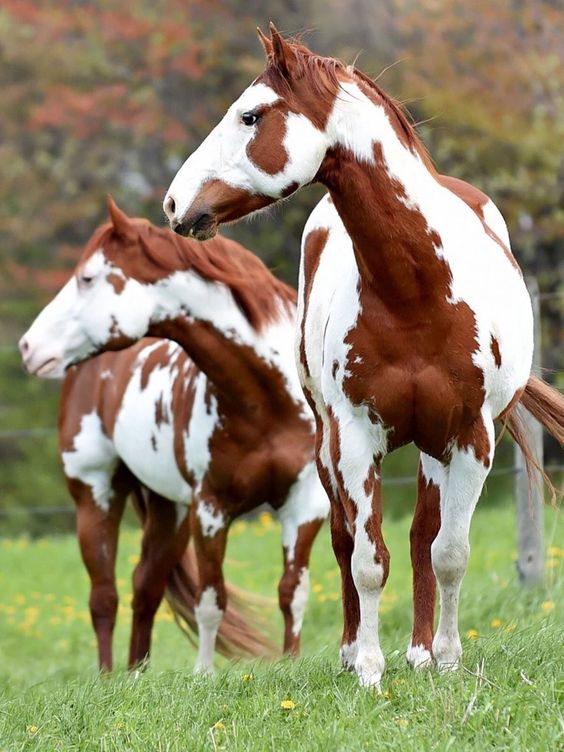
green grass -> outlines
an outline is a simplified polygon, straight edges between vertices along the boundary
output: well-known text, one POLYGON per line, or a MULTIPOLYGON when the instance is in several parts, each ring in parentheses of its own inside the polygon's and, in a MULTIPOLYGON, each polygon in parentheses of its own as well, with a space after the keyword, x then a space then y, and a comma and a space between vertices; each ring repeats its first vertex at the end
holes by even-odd
MULTIPOLYGON (((463 585, 461 628, 464 650, 463 669, 453 674, 410 671, 404 660, 411 619, 408 518, 387 522, 384 533, 392 555, 392 569, 382 602, 381 639, 388 664, 380 695, 360 689, 354 676, 340 671, 337 656, 340 625, 339 580, 326 529, 316 544, 312 564, 312 592, 303 635, 303 659, 273 663, 218 660, 218 672, 212 679, 191 674, 196 652, 174 625, 165 607, 159 613, 151 666, 139 679, 118 669, 111 678, 97 675, 93 637, 86 608, 88 585, 73 536, 29 541, 25 538, 0 541, 0 750, 387 750, 555 750, 564 746, 564 723, 562 713, 564 635, 560 606, 564 589, 562 575, 564 526, 561 515, 547 509, 547 567, 544 587, 522 591, 514 576, 515 520, 512 508, 488 506, 487 500, 474 517, 470 568, 463 585)), ((232 534, 227 559, 228 578, 243 587, 274 597, 280 566, 278 526, 267 516, 254 523, 238 523, 232 534)), ((121 602, 115 642, 116 664, 125 663, 129 621, 129 574, 139 547, 139 533, 127 529, 122 536, 119 563, 121 602)), ((278 638, 282 638, 280 620, 274 607, 269 617, 278 638)))

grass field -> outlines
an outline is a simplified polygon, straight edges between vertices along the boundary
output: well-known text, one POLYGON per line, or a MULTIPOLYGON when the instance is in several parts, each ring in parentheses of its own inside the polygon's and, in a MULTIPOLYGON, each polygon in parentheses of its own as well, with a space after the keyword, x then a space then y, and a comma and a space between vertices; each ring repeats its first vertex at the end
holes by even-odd
MULTIPOLYGON (((86 605, 88 586, 74 537, 0 540, 0 750, 388 750, 555 750, 564 748, 563 692, 564 638, 562 618, 564 525, 561 515, 547 509, 546 585, 526 592, 517 587, 514 570, 515 522, 512 508, 489 508, 486 502, 478 511, 473 524, 471 564, 462 591, 461 628, 464 650, 463 669, 454 674, 413 673, 404 660, 411 619, 408 518, 385 524, 385 536, 392 555, 392 569, 381 608, 381 641, 388 662, 381 695, 359 689, 355 677, 339 670, 337 651, 341 622, 338 573, 326 529, 316 544, 312 565, 312 592, 303 635, 303 658, 297 661, 282 660, 274 664, 218 661, 218 671, 213 679, 190 674, 196 652, 176 627, 166 607, 159 612, 151 667, 138 679, 122 670, 107 678, 97 675, 93 637, 86 605)), ((229 579, 241 586, 274 597, 280 569, 278 525, 265 514, 256 523, 237 522, 231 537, 227 567, 229 579)), ((116 663, 124 665, 129 626, 130 572, 139 548, 139 533, 126 529, 122 535, 119 562, 120 610, 115 642, 116 663)), ((278 640, 281 636, 280 621, 274 606, 269 616, 278 640)))

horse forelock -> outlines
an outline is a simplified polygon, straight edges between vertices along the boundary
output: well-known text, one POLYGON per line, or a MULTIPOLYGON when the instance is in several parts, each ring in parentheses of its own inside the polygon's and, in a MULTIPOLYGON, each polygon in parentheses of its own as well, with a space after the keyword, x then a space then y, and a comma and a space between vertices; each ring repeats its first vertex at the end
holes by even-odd
POLYGON ((275 323, 285 314, 291 315, 295 310, 297 296, 295 290, 276 278, 259 258, 236 242, 219 236, 202 242, 182 237, 164 228, 159 228, 142 219, 133 219, 131 223, 132 237, 124 238, 110 223, 98 228, 89 242, 81 260, 82 264, 101 247, 110 263, 116 263, 126 276, 147 284, 153 284, 175 272, 191 269, 206 281, 224 285, 229 288, 238 306, 252 327, 259 333, 268 323, 275 323), (135 253, 130 252, 134 245, 135 253))

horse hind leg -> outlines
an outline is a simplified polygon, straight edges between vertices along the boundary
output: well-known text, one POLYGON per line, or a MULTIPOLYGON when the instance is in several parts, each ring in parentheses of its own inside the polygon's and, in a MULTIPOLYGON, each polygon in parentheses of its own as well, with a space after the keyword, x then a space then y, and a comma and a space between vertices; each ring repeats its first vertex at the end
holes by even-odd
POLYGON ((407 661, 415 668, 428 668, 433 664, 432 648, 436 591, 436 581, 432 566, 431 555, 431 546, 440 528, 440 500, 441 488, 445 475, 445 470, 441 463, 427 455, 422 454, 418 474, 417 502, 410 534, 410 543, 413 580, 413 629, 406 655, 407 661))
POLYGON ((453 449, 451 459, 446 470, 446 478, 441 491, 441 523, 439 532, 431 547, 432 564, 437 580, 440 596, 440 615, 438 627, 433 642, 433 653, 439 669, 453 669, 458 666, 462 652, 458 628, 458 611, 461 582, 465 573, 469 555, 469 532, 471 519, 493 460, 494 446, 494 430, 492 418, 484 414, 481 420, 477 421, 470 432, 471 440, 466 447, 453 449))
POLYGON ((144 520, 141 556, 133 574, 132 628, 131 633, 128 666, 132 669, 142 665, 149 657, 155 615, 162 601, 169 576, 185 550, 189 535, 189 519, 183 507, 151 491, 137 489, 137 503, 144 520))

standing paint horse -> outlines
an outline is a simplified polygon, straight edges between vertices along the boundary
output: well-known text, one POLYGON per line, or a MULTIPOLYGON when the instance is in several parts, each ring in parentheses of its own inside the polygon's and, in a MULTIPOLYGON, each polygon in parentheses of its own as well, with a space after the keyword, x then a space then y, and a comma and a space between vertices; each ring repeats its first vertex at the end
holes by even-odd
MULTIPOLYGON (((111 224, 97 229, 83 253, 73 277, 36 320, 19 343, 28 372, 43 376, 59 376, 71 365, 101 351, 124 349, 145 335, 165 337, 180 344, 202 373, 197 374, 179 350, 161 344, 141 349, 132 363, 113 376, 105 408, 111 415, 87 414, 73 440, 74 452, 95 444, 105 449, 111 462, 117 454, 138 479, 161 497, 187 503, 189 487, 195 495, 188 521, 179 526, 176 554, 182 551, 189 531, 194 541, 199 573, 195 612, 200 640, 198 667, 210 670, 216 635, 227 605, 222 566, 229 527, 234 519, 266 502, 276 510, 283 526, 284 572, 278 591, 285 624, 284 650, 296 654, 309 586, 308 564, 311 546, 330 506, 314 465, 313 418, 300 390, 293 355, 296 294, 268 271, 261 261, 235 242, 220 237, 203 246, 141 220, 131 220, 110 201, 111 224)), ((100 509, 110 504, 114 490, 101 470, 103 459, 93 458, 91 473, 73 473, 72 452, 64 456, 68 474, 84 485, 100 509)), ((102 395, 108 368, 99 365, 96 390, 102 395)), ((175 562, 172 554, 167 559, 170 568, 175 562)), ((91 374, 83 378, 93 386, 91 374)))
POLYGON ((362 72, 337 60, 316 55, 302 45, 283 40, 272 24, 270 40, 259 32, 267 55, 267 68, 232 105, 221 122, 180 169, 165 198, 164 209, 174 230, 201 239, 213 237, 219 224, 235 220, 287 196, 310 182, 321 182, 330 191, 312 215, 305 230, 300 277, 298 355, 303 388, 317 418, 317 466, 331 501, 332 540, 342 576, 345 621, 341 653, 344 664, 356 671, 363 685, 378 687, 385 664, 378 637, 378 603, 388 575, 389 557, 381 532, 380 464, 386 453, 413 441, 422 452, 416 509, 411 534, 411 553, 414 572, 414 627, 407 658, 415 666, 429 665, 433 658, 440 667, 456 667, 462 652, 458 629, 459 591, 469 556, 468 527, 494 455, 494 419, 502 418, 526 450, 515 407, 521 402, 560 440, 564 440, 564 399, 541 380, 531 376, 533 331, 530 301, 500 213, 488 197, 463 181, 438 174, 402 109, 362 72), (433 639, 435 573, 442 604, 437 632, 433 639))

